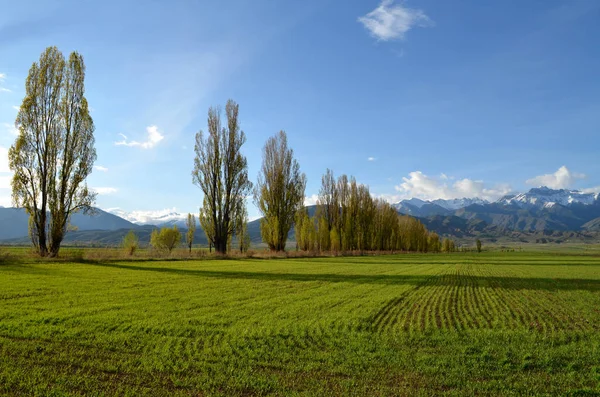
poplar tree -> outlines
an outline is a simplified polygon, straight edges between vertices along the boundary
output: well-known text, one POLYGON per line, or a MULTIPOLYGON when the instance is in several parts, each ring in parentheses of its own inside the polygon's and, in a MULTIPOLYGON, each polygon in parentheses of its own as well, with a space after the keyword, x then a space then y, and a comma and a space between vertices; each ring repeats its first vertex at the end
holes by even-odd
POLYGON ((202 131, 196 134, 194 169, 192 173, 193 183, 200 187, 204 194, 203 203, 199 216, 199 220, 209 242, 220 253, 226 253, 232 236, 236 229, 236 223, 239 218, 239 212, 244 204, 245 197, 249 194, 252 188, 252 183, 248 180, 247 161, 246 157, 242 155, 241 148, 246 140, 244 132, 240 130, 238 115, 239 105, 230 99, 226 105, 226 113, 227 123, 226 127, 221 127, 221 115, 220 109, 211 107, 208 112, 208 133, 205 137, 202 131))
POLYGON ((187 232, 186 235, 186 242, 189 249, 190 254, 191 253, 196 227, 196 220, 194 215, 190 213, 189 212, 186 221, 187 232))
POLYGON ((260 223, 262 240, 274 251, 284 251, 289 232, 294 222, 294 216, 303 205, 306 182, 306 175, 300 172, 300 165, 293 156, 293 150, 287 145, 287 134, 281 130, 277 135, 268 139, 263 149, 263 163, 254 192, 254 201, 263 216, 260 223))
POLYGON ((56 47, 48 47, 40 57, 39 62, 34 62, 29 71, 25 86, 26 93, 18 113, 15 124, 20 132, 9 152, 10 169, 15 173, 12 180, 12 198, 15 206, 25 208, 30 217, 30 237, 40 256, 57 256, 72 214, 81 211, 85 213, 92 212, 95 194, 87 188, 85 180, 92 171, 96 156, 94 145, 94 125, 84 93, 85 68, 82 56, 76 52, 71 53, 68 62, 56 47))
POLYGON ((248 232, 248 215, 246 206, 242 205, 238 214, 238 219, 236 223, 236 229, 235 233, 238 243, 239 249, 241 253, 247 252, 250 247, 251 241, 250 236, 248 232))

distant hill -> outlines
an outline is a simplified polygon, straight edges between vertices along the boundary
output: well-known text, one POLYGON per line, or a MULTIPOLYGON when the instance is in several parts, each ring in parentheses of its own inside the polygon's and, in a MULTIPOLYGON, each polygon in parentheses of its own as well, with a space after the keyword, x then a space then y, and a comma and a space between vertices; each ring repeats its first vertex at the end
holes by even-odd
MULTIPOLYGON (((150 236, 153 230, 158 228, 149 224, 144 226, 135 226, 132 228, 113 230, 91 230, 69 231, 65 236, 62 244, 70 245, 93 246, 119 246, 122 242, 124 236, 132 229, 138 237, 140 245, 144 246, 148 246, 150 241, 150 236)), ((31 243, 29 237, 24 236, 22 237, 2 240, 1 243, 11 245, 27 245, 31 243)), ((201 230, 197 230, 194 236, 194 244, 207 245, 207 241, 205 235, 201 230)), ((182 236, 182 243, 185 241, 186 229, 180 229, 182 236)))
MULTIPOLYGON (((136 225, 126 220, 97 208, 94 215, 86 215, 79 213, 72 216, 71 223, 78 231, 99 230, 112 231, 122 229, 127 229, 136 228, 136 225)), ((28 236, 28 221, 29 217, 23 208, 0 208, 0 240, 13 239, 28 236)))

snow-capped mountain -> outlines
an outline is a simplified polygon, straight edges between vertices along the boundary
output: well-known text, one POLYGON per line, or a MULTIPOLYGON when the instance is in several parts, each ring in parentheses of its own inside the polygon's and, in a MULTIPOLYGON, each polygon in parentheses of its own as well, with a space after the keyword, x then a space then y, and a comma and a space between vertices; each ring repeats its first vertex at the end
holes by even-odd
POLYGON ((444 200, 445 199, 439 199, 431 201, 431 202, 449 210, 455 210, 467 207, 474 204, 483 205, 490 203, 486 200, 475 197, 476 198, 460 198, 444 200))
POLYGON ((558 189, 557 190, 546 187, 532 188, 530 191, 512 196, 506 196, 497 201, 498 204, 507 205, 515 205, 522 208, 550 208, 556 205, 560 205, 566 207, 576 203, 586 205, 594 204, 599 197, 599 193, 585 193, 575 190, 558 189))
POLYGON ((187 214, 182 214, 176 211, 176 208, 154 211, 130 211, 132 212, 125 211, 119 208, 113 208, 105 210, 110 213, 111 213, 138 225, 154 225, 158 226, 165 225, 171 225, 171 224, 179 226, 184 225, 187 218, 187 214))
POLYGON ((416 198, 409 199, 403 200, 393 205, 397 211, 406 214, 416 216, 445 215, 449 214, 454 211, 475 204, 483 205, 490 203, 485 200, 477 198, 444 199, 428 200, 424 200, 416 198))

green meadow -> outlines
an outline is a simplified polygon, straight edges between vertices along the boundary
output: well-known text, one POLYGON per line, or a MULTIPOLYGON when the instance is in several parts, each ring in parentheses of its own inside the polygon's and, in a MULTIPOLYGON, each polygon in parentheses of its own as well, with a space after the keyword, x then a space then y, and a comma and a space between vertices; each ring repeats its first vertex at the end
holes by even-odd
POLYGON ((493 252, 478 254, 470 253, 275 259, 95 260, 72 262, 9 259, 0 264, 0 395, 226 395, 334 395, 562 395, 585 396, 600 395, 600 257, 592 255, 565 255, 536 252, 493 252))

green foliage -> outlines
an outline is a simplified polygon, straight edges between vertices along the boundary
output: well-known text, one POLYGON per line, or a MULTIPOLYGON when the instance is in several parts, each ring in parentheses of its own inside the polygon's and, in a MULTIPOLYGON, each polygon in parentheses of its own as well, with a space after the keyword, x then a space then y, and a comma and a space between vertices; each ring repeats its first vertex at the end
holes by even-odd
POLYGON ((189 212, 186 221, 187 232, 186 233, 186 243, 189 249, 190 254, 191 252, 194 239, 194 236, 196 228, 196 220, 194 215, 190 213, 189 212))
POLYGON ((252 189, 252 184, 248 179, 247 162, 246 157, 241 154, 241 148, 246 140, 244 132, 240 130, 238 116, 239 107, 234 101, 228 100, 226 107, 227 127, 221 128, 221 113, 219 108, 210 108, 208 112, 208 134, 205 139, 202 130, 196 135, 194 169, 192 173, 193 182, 201 189, 204 195, 202 207, 199 216, 199 221, 206 235, 210 245, 215 247, 217 252, 226 253, 230 244, 231 238, 237 228, 236 220, 240 219, 239 214, 245 204, 245 198, 252 189))
POLYGON ((331 246, 330 237, 330 233, 328 227, 327 220, 323 217, 319 217, 317 223, 317 239, 318 237, 317 244, 319 250, 324 251, 329 251, 331 246))
POLYGON ((316 234, 314 224, 314 219, 310 218, 306 209, 307 208, 303 208, 298 210, 295 217, 295 232, 297 245, 300 250, 306 251, 310 251, 314 250, 314 243, 316 239, 316 234))
MULTIPOLYGON (((415 252, 440 252, 443 248, 438 235, 430 232, 419 220, 409 216, 400 216, 390 204, 380 199, 373 199, 367 186, 359 184, 353 177, 341 176, 336 181, 332 171, 328 169, 322 180, 315 218, 310 223, 304 219, 309 216, 303 212, 296 220, 296 236, 299 249, 308 250, 304 247, 315 247, 322 251, 394 251, 399 250, 415 252), (316 225, 313 239, 306 241, 310 233, 304 230, 304 225, 316 225)), ((453 252, 453 241, 446 244, 451 244, 453 252)))
POLYGON ((476 241, 476 248, 478 253, 480 253, 482 250, 482 244, 480 240, 478 238, 476 241))
POLYGON ((246 207, 243 205, 238 214, 239 219, 236 222, 237 228, 235 233, 237 238, 238 242, 239 249, 241 253, 247 252, 249 250, 251 243, 250 236, 248 230, 248 216, 246 207))
POLYGON ((122 241, 122 246, 125 252, 130 256, 134 254, 135 252, 139 247, 139 239, 138 237, 133 230, 130 230, 124 237, 122 241))
POLYGON ((339 233, 336 226, 335 226, 331 229, 330 234, 330 240, 329 238, 330 246, 330 250, 335 253, 339 252, 341 249, 341 245, 339 235, 339 233))
POLYGON ((456 250, 455 244, 453 240, 446 238, 443 241, 442 247, 442 251, 446 253, 455 252, 456 250))
POLYGON ((181 243, 182 236, 180 231, 178 230, 177 226, 173 226, 172 228, 164 227, 159 230, 155 229, 152 233, 150 239, 150 243, 152 246, 154 248, 161 251, 165 251, 169 253, 181 243))
POLYGON ((254 201, 263 216, 260 223, 262 240, 274 251, 284 251, 288 234, 294 222, 294 216, 303 205, 306 182, 306 175, 300 172, 299 164, 293 156, 293 150, 288 148, 287 136, 283 130, 277 135, 268 139, 263 149, 263 163, 254 192, 254 201))
POLYGON ((599 256, 516 253, 484 253, 454 255, 450 264, 446 256, 424 254, 272 260, 221 260, 199 265, 198 261, 105 262, 80 264, 38 262, 12 265, 12 259, 0 267, 0 395, 128 395, 132 396, 351 395, 415 395, 498 396, 541 395, 559 396, 597 394, 600 371, 598 362, 600 307, 600 260, 599 256))
POLYGON ((94 144, 94 125, 84 93, 85 66, 81 55, 73 51, 67 61, 57 47, 48 47, 30 69, 25 86, 26 93, 18 113, 15 123, 19 130, 19 134, 9 152, 10 169, 14 172, 12 183, 12 194, 14 205, 24 207, 30 216, 30 238, 41 256, 56 256, 68 227, 71 215, 79 211, 90 212, 96 195, 88 189, 85 180, 92 170, 96 155, 94 144))
POLYGON ((433 232, 429 234, 428 240, 429 252, 441 252, 442 248, 442 243, 438 234, 434 232, 433 232))

